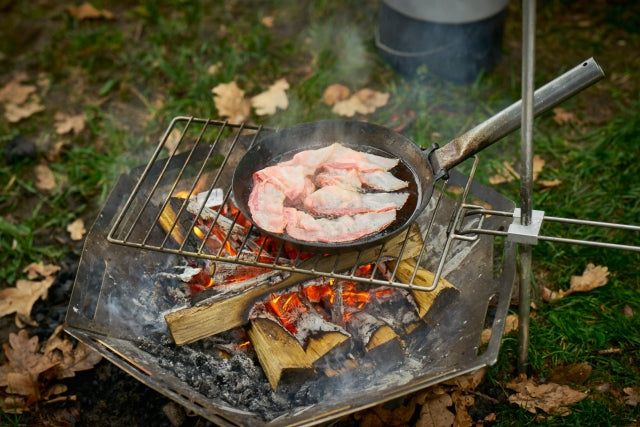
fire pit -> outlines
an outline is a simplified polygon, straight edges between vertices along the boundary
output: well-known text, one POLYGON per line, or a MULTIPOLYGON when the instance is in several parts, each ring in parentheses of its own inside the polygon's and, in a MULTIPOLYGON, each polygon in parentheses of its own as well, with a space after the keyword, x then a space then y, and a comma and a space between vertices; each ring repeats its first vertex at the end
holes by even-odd
MULTIPOLYGON (((148 165, 121 176, 87 237, 67 317, 67 331, 141 382, 215 423, 223 425, 299 425, 325 422, 491 364, 496 361, 515 277, 515 244, 483 233, 454 239, 451 225, 463 196, 496 210, 513 211, 513 203, 455 171, 436 190, 427 208, 407 231, 375 247, 339 254, 307 254, 291 251, 282 243, 260 240, 236 212, 215 210, 215 220, 202 227, 204 203, 189 207, 189 201, 216 199, 219 206, 231 205, 231 179, 236 163, 261 134, 272 130, 180 116, 172 121, 148 165), (255 280, 225 287, 224 280, 195 294, 182 273, 188 266, 207 273, 210 280, 224 268, 227 275, 252 268, 255 280), (274 314, 287 309, 275 300, 287 297, 298 316, 285 323, 274 314), (214 237, 213 224, 228 221, 226 233, 214 237), (493 331, 488 345, 481 345, 481 332, 489 326, 493 331), (321 292, 339 285, 330 305, 321 292), (365 298, 367 304, 344 302, 350 298, 365 298), (239 227, 246 227, 243 233, 232 235, 239 227)), ((509 227, 509 217, 486 216, 482 226, 502 231, 509 227)), ((478 226, 471 217, 468 228, 478 226)))

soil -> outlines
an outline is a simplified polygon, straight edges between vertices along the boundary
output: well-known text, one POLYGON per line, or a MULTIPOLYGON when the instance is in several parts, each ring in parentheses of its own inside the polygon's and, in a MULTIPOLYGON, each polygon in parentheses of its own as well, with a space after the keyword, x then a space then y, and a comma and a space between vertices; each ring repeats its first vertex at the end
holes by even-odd
MULTIPOLYGON (((557 62, 560 55, 566 64, 572 65, 594 53, 582 51, 590 36, 597 47, 598 60, 605 70, 610 70, 610 78, 593 90, 589 101, 582 110, 583 122, 598 125, 612 118, 622 106, 611 96, 612 87, 637 95, 638 82, 631 78, 629 70, 638 69, 639 50, 628 44, 627 36, 636 31, 637 25, 627 22, 640 16, 630 6, 626 12, 617 10, 627 8, 627 1, 588 1, 566 2, 563 16, 539 17, 538 63, 543 71, 550 62, 557 62), (564 40, 569 39, 571 43, 562 44, 549 37, 564 31, 564 40), (620 15, 619 19, 603 19, 614 7, 620 15)), ((87 426, 91 425, 162 426, 206 426, 212 424, 203 418, 189 414, 177 404, 134 379, 104 359, 93 369, 81 372, 64 382, 69 387, 66 395, 75 396, 73 400, 40 407, 21 416, 19 425, 34 426, 87 426)), ((32 316, 40 325, 29 329, 30 336, 38 335, 41 341, 46 340, 58 325, 63 324, 79 259, 65 259, 46 300, 39 300, 33 308, 32 316)), ((506 28, 505 56, 495 72, 504 74, 507 80, 519 62, 519 25, 512 22, 506 28)), ((46 40, 47 25, 29 26, 27 22, 10 27, 25 34, 24 48, 35 48, 33 40, 46 40)), ((495 389, 482 390, 488 398, 471 413, 479 419, 490 413, 491 402, 500 395, 495 389)), ((0 319, 0 342, 6 343, 9 334, 18 330, 11 315, 0 319)), ((14 20, 21 20, 17 7, 11 7, 9 0, 0 0, 0 10, 9 21, 15 12, 14 20)), ((131 105, 122 107, 127 113, 122 117, 130 117, 144 114, 144 105, 134 98, 131 105)), ((352 418, 344 421, 343 425, 356 425, 352 418)), ((15 46, 15 52, 4 52, 4 56, 19 52, 20 46, 15 46)), ((81 243, 64 242, 77 245, 77 253, 81 253, 81 243)), ((520 18, 511 14, 512 21, 520 18)), ((0 362, 4 362, 4 355, 0 355, 0 362)), ((55 88, 62 92, 66 88, 55 88)))

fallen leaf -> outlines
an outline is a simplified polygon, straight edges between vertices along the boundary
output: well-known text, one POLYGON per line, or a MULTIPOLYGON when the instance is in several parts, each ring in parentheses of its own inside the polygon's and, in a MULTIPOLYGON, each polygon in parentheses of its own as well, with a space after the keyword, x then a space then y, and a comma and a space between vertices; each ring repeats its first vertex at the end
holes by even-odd
POLYGON ((260 116, 265 115, 270 115, 274 114, 278 108, 284 110, 288 108, 289 103, 286 91, 289 87, 288 82, 284 79, 279 79, 267 89, 268 90, 251 98, 251 105, 256 109, 256 114, 260 116))
POLYGON ((532 163, 532 170, 533 180, 536 181, 540 173, 543 169, 546 162, 542 157, 536 154, 533 158, 532 163))
POLYGON ((27 266, 23 269, 23 273, 27 273, 27 278, 31 280, 41 277, 47 277, 55 275, 60 269, 60 267, 52 264, 44 264, 42 261, 38 263, 32 263, 27 266))
MULTIPOLYGON (((504 335, 518 330, 519 320, 518 315, 514 314, 510 314, 505 318, 504 331, 504 335)), ((488 344, 492 334, 492 328, 487 328, 482 331, 480 343, 483 345, 488 344)))
POLYGON ((56 361, 56 378, 59 379, 74 377, 76 372, 92 369, 103 358, 100 354, 80 341, 75 347, 63 332, 63 327, 61 324, 46 342, 42 344, 41 352, 52 361, 56 361))
POLYGON ((442 394, 426 401, 423 405, 420 412, 416 427, 433 427, 452 426, 456 416, 448 409, 453 403, 451 396, 447 394, 442 394))
POLYGON ((566 291, 560 290, 559 294, 561 298, 575 292, 587 292, 591 290, 605 285, 608 281, 609 272, 607 267, 599 266, 589 263, 581 276, 572 276, 570 282, 570 289, 566 291))
POLYGON ((84 226, 84 222, 80 217, 74 221, 72 223, 68 224, 66 229, 70 234, 71 239, 75 241, 81 240, 86 232, 87 231, 84 226))
POLYGON ((79 20, 105 19, 110 20, 115 19, 115 15, 111 12, 105 9, 98 9, 88 2, 86 2, 78 6, 70 5, 72 6, 67 6, 67 10, 70 15, 79 20))
POLYGON ((495 174, 489 178, 489 182, 494 185, 496 185, 512 181, 520 178, 520 174, 506 161, 502 163, 502 168, 495 174))
POLYGON ((352 117, 356 114, 361 114, 365 115, 374 112, 379 107, 385 106, 389 98, 389 94, 375 91, 366 88, 358 91, 347 99, 336 102, 333 106, 332 111, 341 116, 352 117))
POLYGON ((375 111, 378 108, 385 106, 388 102, 390 94, 377 91, 365 88, 356 92, 353 96, 357 97, 368 108, 368 112, 371 113, 375 111))
POLYGON ((261 19, 261 22, 264 26, 268 28, 272 28, 274 23, 274 17, 272 16, 266 16, 261 19))
POLYGON ((54 283, 55 277, 49 276, 42 280, 36 281, 20 279, 16 282, 16 286, 0 290, 0 317, 15 313, 29 320, 33 304, 39 299, 46 299, 49 287, 54 283))
POLYGON ((542 187, 548 188, 555 187, 561 184, 563 182, 559 179, 556 179, 552 180, 539 180, 535 182, 542 187))
POLYGON ((468 412, 467 408, 468 408, 474 405, 475 401, 474 397, 472 395, 466 394, 460 391, 455 391, 451 393, 451 397, 454 404, 455 410, 454 427, 463 426, 473 426, 473 420, 468 412))
POLYGON ((36 180, 35 184, 36 188, 42 191, 49 191, 53 190, 56 186, 55 176, 49 167, 45 164, 40 164, 35 167, 34 171, 36 176, 36 180))
POLYGON ((5 85, 0 91, 0 101, 7 104, 20 105, 26 102, 30 95, 38 89, 33 85, 24 85, 21 83, 25 76, 18 76, 5 85))
POLYGON ((554 115, 553 119, 556 123, 561 125, 569 122, 573 122, 579 124, 581 122, 574 113, 566 110, 562 108, 554 108, 553 111, 554 115))
POLYGON ((33 100, 19 105, 10 103, 5 105, 5 111, 4 115, 7 120, 12 123, 16 123, 26 118, 30 117, 34 114, 38 112, 42 111, 46 108, 40 104, 39 100, 33 100))
POLYGON ((443 382, 443 384, 454 386, 458 388, 463 391, 470 391, 475 390, 482 381, 486 373, 486 368, 481 368, 469 374, 459 376, 443 382))
MULTIPOLYGON (((10 373, 25 374, 30 374, 34 380, 40 374, 54 367, 57 363, 50 360, 42 354, 38 352, 39 348, 39 340, 37 335, 30 338, 26 330, 22 329, 16 334, 10 332, 9 339, 9 343, 3 345, 8 362, 10 373)), ((7 381, 7 385, 11 386, 11 383, 7 381)), ((21 380, 18 376, 16 380, 21 380)))
POLYGON ((623 389, 623 391, 626 395, 624 399, 625 404, 631 406, 635 407, 636 406, 640 403, 640 392, 631 387, 627 387, 623 389))
POLYGON ((547 380, 554 383, 563 384, 568 384, 572 383, 583 384, 591 375, 593 369, 589 363, 585 362, 559 366, 552 371, 547 377, 547 380))
POLYGON ((340 84, 332 84, 325 89, 323 93, 323 100, 328 106, 332 106, 338 102, 348 99, 351 94, 350 89, 344 85, 340 84))
POLYGON ((550 383, 538 384, 531 379, 526 378, 526 375, 522 375, 515 380, 508 383, 506 387, 517 392, 509 396, 509 401, 516 404, 532 413, 537 413, 538 408, 548 414, 562 415, 563 416, 568 415, 570 411, 567 406, 578 402, 587 397, 587 393, 573 389, 569 386, 550 383))
POLYGON ((623 312, 624 316, 630 318, 634 316, 635 314, 634 310, 627 304, 624 305, 623 312))
POLYGON ((244 98, 244 91, 238 87, 235 81, 230 82, 232 83, 220 84, 212 89, 212 93, 215 95, 213 99, 216 108, 220 116, 229 118, 229 123, 242 123, 249 117, 251 105, 250 101, 244 98))
POLYGON ((63 113, 59 112, 54 115, 56 133, 61 134, 59 135, 66 134, 72 132, 75 134, 79 134, 84 128, 86 123, 86 115, 82 113, 75 115, 67 115, 63 113))

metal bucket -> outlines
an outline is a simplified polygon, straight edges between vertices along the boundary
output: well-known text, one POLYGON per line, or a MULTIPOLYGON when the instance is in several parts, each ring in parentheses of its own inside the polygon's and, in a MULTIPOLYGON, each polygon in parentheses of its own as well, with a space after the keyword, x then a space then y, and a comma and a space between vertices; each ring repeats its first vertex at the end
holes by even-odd
POLYGON ((483 72, 490 72, 499 62, 507 12, 508 0, 480 0, 472 2, 461 0, 450 0, 446 2, 434 0, 423 1, 413 0, 382 0, 380 8, 376 41, 381 56, 397 71, 408 76, 415 76, 421 67, 426 66, 427 70, 445 79, 458 83, 468 83, 473 81, 483 72))

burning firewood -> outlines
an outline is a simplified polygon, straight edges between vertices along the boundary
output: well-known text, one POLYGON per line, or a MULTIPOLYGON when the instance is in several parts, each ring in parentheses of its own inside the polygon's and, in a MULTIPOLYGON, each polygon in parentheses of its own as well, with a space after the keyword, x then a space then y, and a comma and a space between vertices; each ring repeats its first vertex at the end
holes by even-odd
MULTIPOLYGON (((310 277, 302 272, 294 272, 281 282, 267 286, 257 286, 237 295, 209 299, 206 304, 200 305, 179 310, 165 315, 170 332, 176 344, 182 345, 244 325, 248 320, 248 313, 256 299, 267 293, 290 287, 310 277)), ((406 238, 406 244, 402 253, 403 258, 411 258, 418 255, 422 246, 422 240, 419 229, 412 227, 409 232, 409 239, 403 232, 386 242, 382 251, 377 247, 366 249, 360 252, 352 252, 305 260, 299 267, 314 268, 318 271, 342 271, 350 268, 356 264, 363 264, 373 262, 379 257, 397 257, 400 253, 406 238)))
MULTIPOLYGON (((440 278, 436 287, 433 291, 429 291, 411 290, 419 309, 419 316, 428 323, 435 322, 443 315, 445 311, 457 298, 460 292, 457 288, 445 279, 440 278)), ((415 286, 428 287, 432 285, 435 276, 432 272, 421 267, 416 268, 415 260, 405 259, 398 264, 396 275, 398 279, 405 283, 410 283, 415 270, 416 274, 413 283, 415 286)), ((390 268, 395 268, 395 261, 390 261, 390 268)))
POLYGON ((346 333, 337 331, 324 331, 316 333, 309 337, 306 348, 302 346, 298 340, 275 321, 264 317, 259 317, 251 320, 251 327, 248 334, 263 369, 273 389, 277 389, 279 385, 293 378, 297 381, 304 381, 315 375, 316 371, 313 365, 318 360, 334 349, 338 347, 350 337, 346 333))

